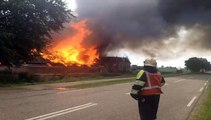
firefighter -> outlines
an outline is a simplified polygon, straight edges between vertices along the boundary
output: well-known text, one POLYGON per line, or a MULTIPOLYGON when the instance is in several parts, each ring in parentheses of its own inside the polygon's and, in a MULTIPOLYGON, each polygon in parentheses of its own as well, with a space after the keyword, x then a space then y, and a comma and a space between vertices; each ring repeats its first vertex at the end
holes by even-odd
POLYGON ((141 69, 137 75, 135 84, 132 87, 132 89, 130 95, 135 99, 138 101, 138 105, 140 118, 142 120, 155 120, 157 117, 157 112, 159 104, 160 96, 163 92, 161 90, 161 85, 162 87, 165 83, 165 81, 161 74, 157 69, 157 63, 155 59, 146 59, 144 62, 144 66, 142 71, 141 69))

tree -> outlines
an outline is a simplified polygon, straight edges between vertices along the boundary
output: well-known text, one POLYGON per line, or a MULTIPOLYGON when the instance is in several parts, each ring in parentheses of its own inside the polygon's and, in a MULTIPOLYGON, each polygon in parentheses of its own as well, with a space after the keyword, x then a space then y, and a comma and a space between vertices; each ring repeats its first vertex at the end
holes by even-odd
POLYGON ((59 30, 63 28, 64 23, 70 21, 73 16, 71 12, 67 7, 63 0, 0 0, 0 62, 7 65, 11 63, 16 64, 21 60, 25 61, 29 60, 34 57, 33 51, 35 49, 39 52, 48 44, 51 39, 51 33, 59 30))
POLYGON ((185 66, 186 64, 187 69, 191 70, 193 72, 198 72, 203 69, 205 70, 209 70, 210 68, 210 63, 206 60, 208 59, 203 58, 191 57, 193 58, 189 58, 189 59, 185 61, 185 66))

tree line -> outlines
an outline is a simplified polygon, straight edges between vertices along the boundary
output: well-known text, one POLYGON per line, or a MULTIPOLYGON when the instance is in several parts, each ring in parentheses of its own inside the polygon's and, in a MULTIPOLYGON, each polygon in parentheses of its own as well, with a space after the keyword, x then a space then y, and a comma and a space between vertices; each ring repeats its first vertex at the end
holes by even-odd
POLYGON ((205 58, 203 58, 191 57, 193 58, 189 58, 189 59, 185 61, 185 64, 186 68, 192 72, 205 72, 203 71, 211 70, 211 66, 210 62, 207 62, 209 61, 205 58))

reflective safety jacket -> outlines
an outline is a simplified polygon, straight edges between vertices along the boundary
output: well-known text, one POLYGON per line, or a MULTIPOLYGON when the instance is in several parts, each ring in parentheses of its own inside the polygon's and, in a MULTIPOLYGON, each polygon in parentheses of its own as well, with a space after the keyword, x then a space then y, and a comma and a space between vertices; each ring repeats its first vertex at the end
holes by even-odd
POLYGON ((161 90, 161 83, 162 77, 160 72, 154 73, 150 73, 146 71, 145 71, 147 78, 147 80, 143 88, 142 89, 141 95, 149 95, 162 94, 163 92, 161 90))

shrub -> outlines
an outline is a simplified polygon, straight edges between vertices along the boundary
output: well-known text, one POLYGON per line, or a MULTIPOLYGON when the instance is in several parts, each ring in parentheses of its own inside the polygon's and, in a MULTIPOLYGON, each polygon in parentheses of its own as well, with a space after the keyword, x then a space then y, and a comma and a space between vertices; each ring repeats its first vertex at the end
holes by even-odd
POLYGON ((26 83, 30 83, 41 82, 41 79, 39 75, 36 75, 24 72, 24 73, 11 74, 7 73, 0 73, 0 84, 15 84, 26 83))
POLYGON ((19 73, 18 75, 18 79, 20 83, 28 83, 41 82, 40 76, 38 75, 31 74, 26 72, 22 72, 24 73, 19 73))

